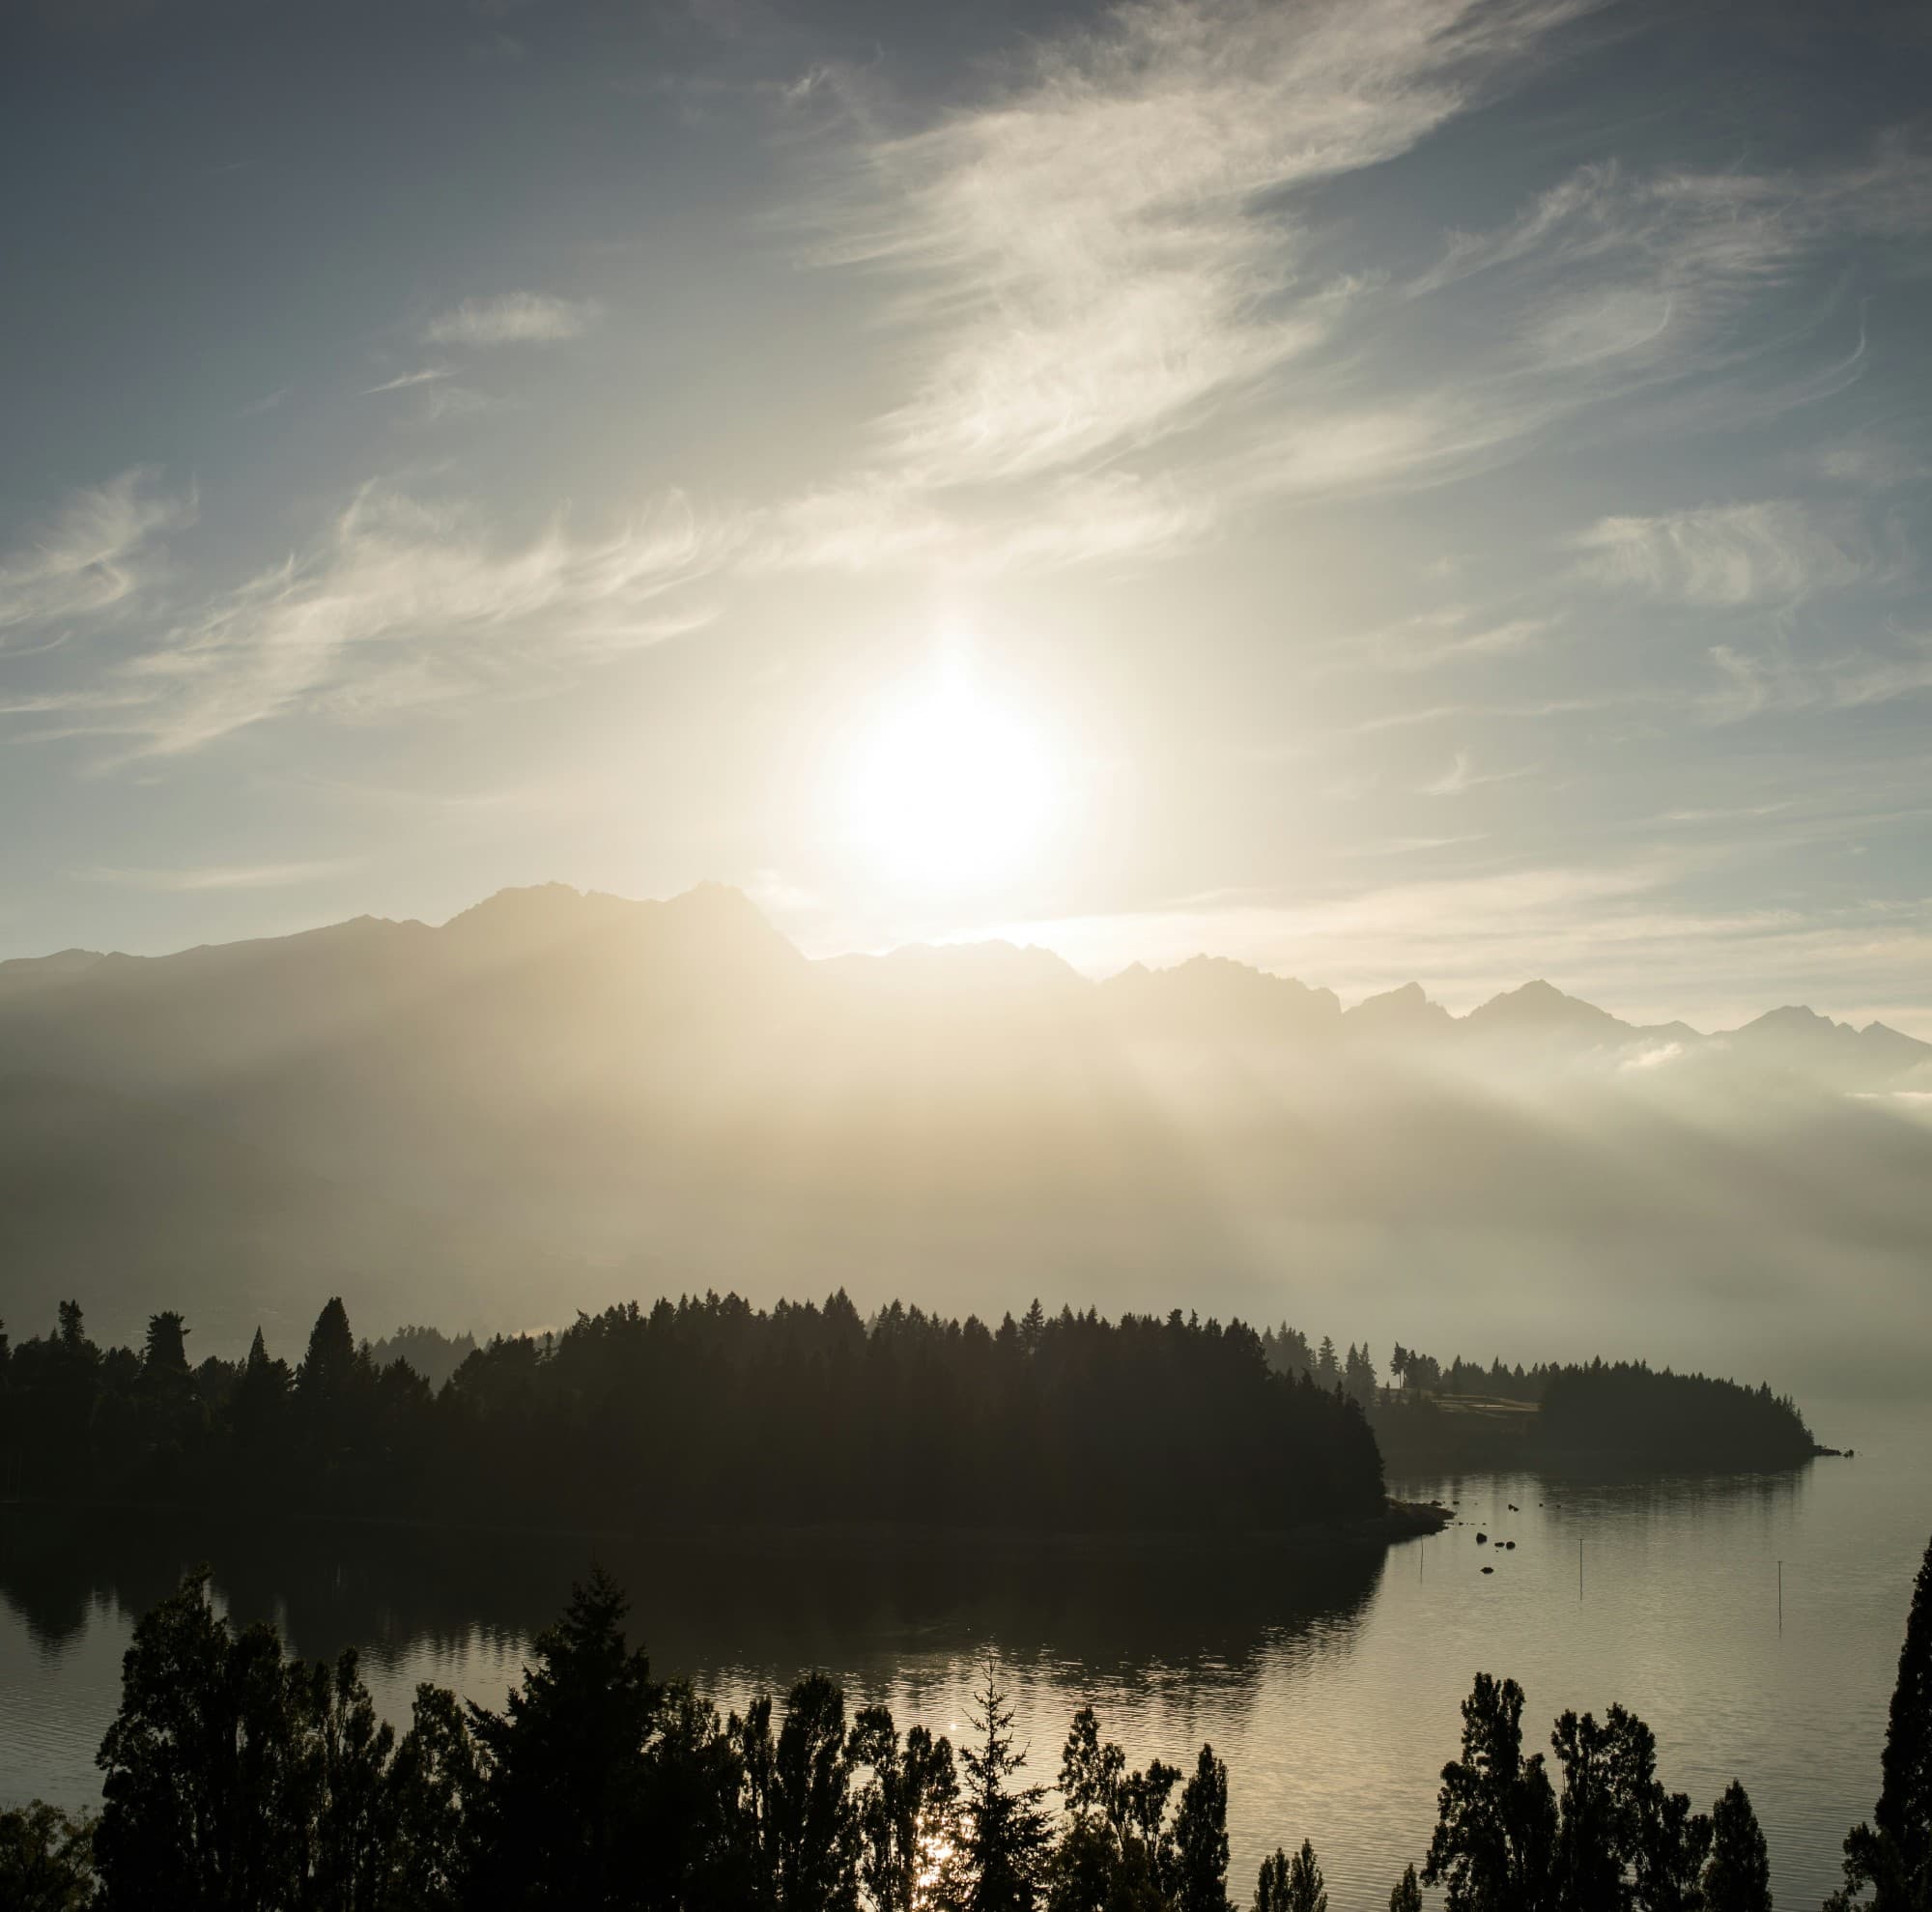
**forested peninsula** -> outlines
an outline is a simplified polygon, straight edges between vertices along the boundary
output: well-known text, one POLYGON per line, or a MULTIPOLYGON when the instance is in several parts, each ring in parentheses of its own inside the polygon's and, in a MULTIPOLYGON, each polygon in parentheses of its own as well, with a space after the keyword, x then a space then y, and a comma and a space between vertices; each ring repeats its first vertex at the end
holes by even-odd
POLYGON ((1346 1395, 1361 1404, 1390 1472, 1408 1475, 1465 1470, 1604 1467, 1688 1472, 1780 1470, 1833 1450, 1819 1445, 1794 1401, 1769 1386, 1653 1368, 1641 1359, 1509 1366, 1498 1358, 1487 1365, 1455 1357, 1448 1362, 1396 1343, 1383 1378, 1364 1342, 1339 1353, 1330 1338, 1314 1347, 1304 1333, 1285 1323, 1263 1333, 1264 1354, 1275 1371, 1346 1395))
POLYGON ((297 1364, 272 1354, 259 1330, 244 1359, 189 1359, 189 1325, 171 1310, 152 1316, 142 1348, 97 1346, 76 1301, 62 1303, 53 1332, 0 1346, 0 1493, 14 1501, 344 1517, 581 1532, 685 1532, 765 1528, 998 1529, 1037 1535, 1399 1533, 1433 1525, 1430 1512, 1386 1499, 1383 1463, 1403 1473, 1529 1466, 1595 1452, 1682 1469, 1789 1466, 1814 1450, 1794 1405, 1758 1389, 1628 1363, 1488 1371, 1396 1349, 1396 1385, 1382 1384, 1365 1349, 1195 1317, 1028 1312, 991 1327, 894 1303, 866 1320, 841 1291, 820 1304, 780 1302, 768 1311, 718 1295, 612 1307, 554 1331, 472 1341, 419 1327, 358 1344, 340 1299, 325 1304, 297 1364))
POLYGON ((1389 1519, 1378 1449, 1361 1406, 1346 1394, 1271 1369, 1258 1334, 1239 1323, 1031 1310, 993 1328, 894 1304, 865 1321, 844 1294, 760 1311, 735 1297, 705 1296, 582 1316, 559 1333, 497 1338, 471 1351, 437 1388, 404 1357, 383 1362, 355 1339, 340 1300, 325 1305, 297 1366, 270 1354, 259 1332, 245 1359, 189 1361, 182 1317, 156 1314, 141 1349, 96 1347, 75 1302, 63 1304, 56 1332, 21 1343, 0 1362, 0 1463, 14 1498, 412 1519, 586 1531, 689 1531, 746 1527, 995 1527, 1043 1533, 1379 1531, 1389 1519))

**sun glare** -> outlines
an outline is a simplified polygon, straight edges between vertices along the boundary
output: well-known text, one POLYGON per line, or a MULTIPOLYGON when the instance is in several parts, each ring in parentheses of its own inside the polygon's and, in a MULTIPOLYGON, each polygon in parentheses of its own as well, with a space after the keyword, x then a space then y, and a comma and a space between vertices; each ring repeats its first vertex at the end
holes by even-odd
POLYGON ((1059 785, 1051 752, 1037 728, 1021 712, 984 691, 965 658, 948 657, 932 678, 885 704, 863 730, 845 762, 842 805, 845 835, 874 877, 906 889, 955 892, 996 883, 1021 873, 1037 855, 1055 812, 1059 785))

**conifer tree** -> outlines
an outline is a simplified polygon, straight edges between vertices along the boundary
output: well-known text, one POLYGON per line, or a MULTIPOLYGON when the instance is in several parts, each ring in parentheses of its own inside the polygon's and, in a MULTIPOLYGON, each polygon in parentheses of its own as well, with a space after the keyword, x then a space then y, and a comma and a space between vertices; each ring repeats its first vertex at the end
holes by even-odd
POLYGON ((614 1582, 599 1568, 586 1584, 576 1587, 564 1616, 535 1641, 535 1660, 500 1716, 471 1702, 469 1719, 488 1774, 480 1793, 476 1849, 466 1903, 480 1908, 549 1904, 594 1907, 617 1903, 622 1884, 635 1869, 634 1837, 645 1775, 644 1749, 663 1704, 664 1689, 652 1679, 646 1655, 629 1650, 621 1624, 628 1605, 614 1582))
POLYGON ((961 1754, 967 1782, 964 1791, 965 1845, 968 1912, 1034 1912, 1050 1840, 1049 1823, 1041 1804, 1045 1787, 1012 1784, 1026 1764, 1026 1753, 1014 1751, 1011 1729, 1015 1715, 998 1685, 997 1668, 989 1661, 977 1713, 970 1716, 981 1742, 961 1754))
POLYGON ((1411 1865, 1406 1869, 1403 1877, 1392 1891, 1389 1905, 1389 1912, 1423 1912, 1423 1900, 1415 1868, 1411 1865))
POLYGON ((1711 1853, 1701 1880, 1706 1912, 1771 1912, 1772 1900, 1766 1842, 1744 1786, 1734 1779, 1713 1810, 1711 1853))
POLYGON ((1864 1889, 1872 1890, 1871 1912, 1923 1912, 1932 1902, 1932 1545, 1928 1545, 1916 1580, 1882 1757, 1882 1784, 1873 1823, 1856 1826, 1845 1841, 1845 1886, 1832 1902, 1835 1906, 1854 1905, 1864 1889))
POLYGON ((297 1377, 298 1390, 306 1403, 328 1401, 343 1392, 355 1369, 355 1351, 346 1308, 339 1297, 332 1297, 324 1306, 312 1329, 306 1353, 297 1377))

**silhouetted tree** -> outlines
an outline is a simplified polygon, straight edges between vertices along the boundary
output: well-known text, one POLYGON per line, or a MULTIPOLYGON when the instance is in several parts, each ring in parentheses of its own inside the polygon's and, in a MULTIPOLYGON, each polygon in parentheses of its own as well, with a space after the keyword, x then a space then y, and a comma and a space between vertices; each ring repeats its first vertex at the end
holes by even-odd
POLYGON ((378 1912, 387 1898, 388 1873, 398 1851, 397 1801, 388 1773, 395 1736, 391 1727, 378 1720, 370 1697, 357 1676, 357 1654, 351 1646, 331 1669, 319 1665, 290 1669, 297 1681, 306 1686, 300 1712, 313 1733, 314 1836, 311 1902, 331 1912, 378 1912))
POLYGON ((1048 1819, 1041 1806, 1045 1788, 1013 1783, 1026 1764, 1026 1752, 1014 1752, 1011 1730, 1014 1715, 998 1684, 996 1668, 989 1662, 972 1723, 980 1736, 980 1744, 963 1750, 966 1902, 971 1912, 1029 1912, 1036 1905, 1051 1836, 1048 1819))
POLYGON ((37 1801, 27 1807, 0 1811, 0 1905, 12 1912, 81 1912, 95 1903, 96 1881, 92 1858, 93 1820, 86 1818, 75 1819, 51 1805, 37 1801))
POLYGON ((1688 1795, 1668 1793, 1656 1779, 1655 1739, 1648 1726, 1625 1708, 1613 1704, 1601 1725, 1591 1716, 1567 1711, 1557 1720, 1551 1742, 1564 1775, 1555 1865, 1558 1902, 1569 1912, 1696 1912, 1703 1861, 1710 1843, 1710 1820, 1691 1812, 1688 1795))
POLYGON ((1423 1912, 1423 1899, 1415 1869, 1412 1865, 1406 1868, 1402 1878, 1392 1890, 1389 1904, 1389 1912, 1423 1912))
POLYGON ((1253 1912, 1327 1912, 1328 1902, 1324 1879, 1311 1844, 1305 1839, 1298 1852, 1292 1859, 1280 1848, 1261 1867, 1253 1912))
MULTIPOLYGON (((125 1660, 122 1705, 99 1749, 104 1806, 95 1843, 105 1906, 152 1912, 297 1906, 338 1882, 354 1822, 331 1817, 339 1800, 363 1797, 380 1777, 361 1762, 380 1758, 378 1737, 342 1729, 351 1717, 367 1720, 367 1703, 348 1661, 339 1689, 325 1669, 286 1664, 273 1629, 258 1625, 237 1634, 212 1610, 204 1571, 142 1619, 125 1660), (318 1698, 340 1699, 331 1719, 317 1717, 318 1698), (331 1875, 327 1885, 311 1871, 312 1861, 331 1875)), ((347 1907, 373 1901, 324 1896, 317 1902, 347 1907)))
POLYGON ((1541 1755, 1522 1756, 1520 1724, 1523 1695, 1515 1681, 1479 1673, 1463 1708, 1462 1758, 1443 1767, 1436 1826, 1422 1875, 1424 1885, 1444 1885, 1449 1912, 1542 1912, 1552 1903, 1551 1883, 1557 1829, 1556 1802, 1541 1755))
POLYGON ((1932 1903, 1932 1545, 1928 1545, 1917 1577, 1891 1701, 1882 1765, 1882 1784, 1873 1822, 1855 1827, 1845 1840, 1845 1886, 1833 1902, 1839 1907, 1856 1904, 1864 1891, 1871 1890, 1873 1912, 1924 1912, 1932 1903))
POLYGON ((1292 1867, 1286 1852, 1279 1846, 1273 1855, 1264 1860, 1260 1869, 1252 1912, 1287 1912, 1292 1867))
POLYGON ((416 1688, 411 1727, 398 1747, 390 1773, 395 1846, 387 1871, 388 1895, 400 1912, 460 1912, 466 1881, 474 1872, 472 1839, 482 1782, 475 1746, 462 1705, 451 1692, 424 1682, 416 1688))
POLYGON ((1202 1746, 1195 1770, 1182 1792, 1175 1822, 1172 1901, 1176 1912, 1231 1912, 1225 1882, 1230 1850, 1227 1833, 1228 1777, 1225 1764, 1213 1755, 1211 1745, 1202 1746))
POLYGON ((336 1399, 348 1388, 355 1370, 355 1348, 346 1309, 340 1297, 333 1297, 325 1304, 311 1331, 306 1352, 297 1377, 298 1396, 307 1405, 318 1406, 336 1399))
POLYGON ((952 1746, 919 1725, 908 1730, 902 1746, 889 1709, 879 1705, 863 1710, 855 1720, 848 1748, 849 1763, 869 1773, 858 1796, 856 1814, 861 1848, 860 1880, 874 1912, 914 1912, 915 1905, 938 1908, 952 1905, 957 1896, 956 1863, 958 1789, 952 1746))
POLYGON ((647 1656, 629 1650, 621 1624, 628 1602, 602 1568, 575 1590, 563 1617, 535 1641, 535 1660, 500 1715, 471 1703, 469 1724, 484 1758, 476 1841, 466 1902, 481 1907, 615 1907, 629 1904, 645 1780, 645 1749, 664 1707, 665 1690, 651 1678, 647 1656))
POLYGON ((774 1903, 785 1912, 837 1912, 858 1903, 858 1825, 848 1791, 843 1693, 821 1672, 813 1672, 796 1684, 784 1700, 784 1720, 771 1756, 762 1828, 774 1903))
POLYGON ((1772 1900, 1768 1856, 1765 1841, 1747 1792, 1734 1779, 1715 1807, 1712 1816, 1713 1834, 1709 1858, 1701 1882, 1704 1905, 1708 1912, 1771 1912, 1772 1900))
POLYGON ((285 1362, 270 1359, 261 1329, 257 1328, 243 1366, 225 1407, 239 1471, 259 1476, 267 1474, 282 1443, 292 1380, 285 1362))

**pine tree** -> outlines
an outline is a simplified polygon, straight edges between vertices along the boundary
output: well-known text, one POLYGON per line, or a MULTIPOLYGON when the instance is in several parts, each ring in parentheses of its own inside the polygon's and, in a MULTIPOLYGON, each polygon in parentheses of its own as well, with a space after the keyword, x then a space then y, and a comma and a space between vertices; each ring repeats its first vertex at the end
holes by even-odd
POLYGON ((1766 1842, 1745 1788, 1735 1779, 1714 1808, 1712 1848, 1701 1881, 1706 1912, 1771 1912, 1772 1900, 1766 1842))
POLYGON ((1392 1891, 1389 1905, 1389 1912, 1423 1912, 1423 1901, 1415 1869, 1412 1865, 1406 1869, 1403 1877, 1392 1891))
POLYGON ((978 1698, 979 1712, 970 1716, 982 1741, 961 1754, 967 1781, 964 1800, 967 1905, 971 1912, 1031 1912, 1037 1901, 1051 1833, 1042 1804, 1045 1787, 1009 1784, 1026 1765, 1026 1753, 1014 1753, 1011 1731, 1014 1715, 997 1682, 997 1668, 988 1662, 985 1687, 978 1698))
POLYGON ((151 1376, 186 1376, 187 1372, 185 1339, 187 1332, 182 1314, 174 1311, 164 1311, 151 1317, 148 1324, 143 1358, 144 1370, 151 1376))
POLYGON ((547 1904, 598 1907, 618 1903, 635 1869, 634 1838, 646 1773, 645 1748, 664 1702, 664 1689, 652 1680, 646 1656, 629 1649, 621 1624, 628 1605, 615 1584, 599 1568, 586 1585, 578 1585, 562 1619, 535 1641, 535 1660, 501 1716, 471 1703, 469 1718, 487 1774, 479 1801, 477 1845, 466 1903, 480 1908, 547 1904))
POLYGON ((326 1302, 311 1331, 307 1351, 297 1377, 298 1391, 307 1403, 333 1400, 345 1389, 355 1369, 355 1351, 346 1308, 338 1296, 326 1302))
POLYGON ((1928 1546, 1917 1577, 1890 1710, 1882 1765, 1882 1784, 1873 1825, 1860 1824, 1845 1841, 1845 1887, 1832 1903, 1848 1907, 1866 1887, 1873 1891, 1872 1912, 1921 1912, 1932 1903, 1932 1544, 1928 1546))

